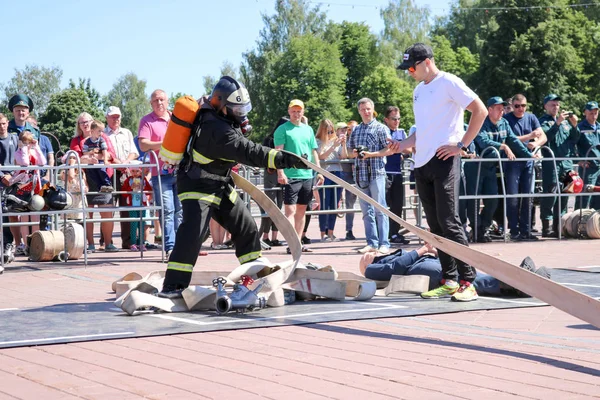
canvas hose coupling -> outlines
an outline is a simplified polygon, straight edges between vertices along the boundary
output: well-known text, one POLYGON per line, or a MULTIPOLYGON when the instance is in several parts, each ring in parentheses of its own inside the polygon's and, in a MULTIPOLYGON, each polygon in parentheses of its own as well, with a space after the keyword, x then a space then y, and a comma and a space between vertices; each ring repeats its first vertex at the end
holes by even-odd
POLYGON ((260 309, 266 307, 266 298, 257 296, 263 285, 263 284, 258 285, 253 291, 246 286, 254 282, 249 276, 242 276, 242 284, 235 284, 233 291, 230 295, 225 291, 224 286, 226 279, 222 277, 213 279, 213 286, 217 288, 215 307, 217 314, 223 315, 233 310, 239 313, 242 313, 248 310, 260 309))

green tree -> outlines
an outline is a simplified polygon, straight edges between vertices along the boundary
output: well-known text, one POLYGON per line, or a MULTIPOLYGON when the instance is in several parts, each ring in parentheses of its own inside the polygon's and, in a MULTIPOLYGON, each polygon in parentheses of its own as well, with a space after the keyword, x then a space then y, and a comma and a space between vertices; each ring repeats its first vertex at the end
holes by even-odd
POLYGON ((491 6, 483 0, 458 0, 451 6, 451 10, 448 15, 437 17, 434 25, 432 31, 433 36, 439 36, 447 38, 450 42, 452 48, 463 47, 467 47, 473 54, 478 54, 481 46, 480 33, 481 27, 489 18, 489 11, 485 12, 485 7, 491 6))
POLYGON ((187 95, 187 94, 180 92, 176 92, 178 93, 171 93, 171 95, 169 97, 169 109, 172 110, 173 110, 176 102, 179 98, 187 95))
POLYGON ((543 99, 548 93, 558 93, 563 99, 563 107, 576 111, 581 110, 584 104, 591 99, 596 99, 600 93, 598 86, 599 73, 595 65, 595 55, 600 49, 596 38, 600 38, 600 27, 581 13, 569 13, 560 18, 541 23, 516 39, 515 43, 511 45, 509 54, 512 60, 513 77, 506 84, 513 92, 525 92, 534 112, 541 114, 543 99))
POLYGON ((479 67, 479 55, 471 53, 469 49, 465 47, 460 47, 454 51, 448 38, 437 35, 432 37, 432 48, 435 56, 436 66, 442 70, 456 75, 460 77, 469 84, 479 67))
POLYGON ((319 7, 311 7, 308 0, 277 0, 275 4, 275 13, 271 15, 262 14, 264 26, 259 35, 256 48, 244 54, 244 59, 240 68, 240 79, 248 88, 252 102, 253 108, 250 118, 254 127, 253 137, 261 138, 269 132, 274 124, 281 116, 281 109, 286 107, 289 97, 284 104, 275 103, 273 99, 273 88, 278 94, 282 89, 273 87, 273 81, 276 77, 273 69, 290 43, 291 39, 309 33, 320 38, 324 36, 327 25, 326 15, 320 11, 319 7))
POLYGON ((104 106, 116 106, 120 108, 122 113, 122 126, 131 130, 136 135, 138 130, 140 119, 151 111, 151 109, 148 98, 146 94, 146 81, 139 79, 135 73, 128 73, 118 79, 103 100, 104 106))
POLYGON ((0 105, 0 113, 4 114, 9 120, 12 118, 12 115, 8 108, 7 103, 5 102, 1 102, 0 105))
POLYGON ((600 93, 598 82, 600 78, 596 57, 600 48, 600 27, 594 11, 579 7, 568 7, 578 1, 565 0, 459 0, 449 17, 438 21, 434 31, 437 44, 436 60, 441 61, 445 57, 443 69, 450 70, 454 69, 458 75, 463 74, 466 81, 483 98, 498 95, 505 97, 520 93, 525 94, 532 106, 530 110, 537 114, 542 113, 542 99, 550 92, 559 93, 563 99, 563 106, 578 111, 587 100, 596 98, 600 93), (470 69, 476 64, 469 53, 480 59, 476 72, 470 73, 470 69))
POLYGON ((51 96, 46 112, 40 118, 39 123, 43 131, 47 131, 53 133, 59 140, 61 145, 61 149, 64 150, 69 147, 69 143, 75 132, 77 117, 83 112, 89 112, 95 119, 99 119, 103 116, 100 111, 90 100, 85 90, 78 88, 69 88, 51 96))
POLYGON ((347 71, 340 61, 340 54, 336 45, 328 43, 311 34, 292 38, 288 44, 286 51, 276 60, 273 66, 273 75, 268 83, 267 91, 270 95, 268 113, 266 117, 271 121, 276 121, 283 115, 287 115, 287 106, 290 100, 296 98, 301 99, 304 103, 306 108, 305 113, 309 120, 309 124, 315 129, 323 118, 328 118, 334 121, 346 121, 350 114, 345 107, 344 86, 347 71))
POLYGON ((487 21, 481 28, 481 34, 482 44, 479 51, 480 57, 480 64, 479 75, 476 79, 477 83, 473 88, 486 97, 497 95, 503 96, 503 92, 509 95, 515 90, 511 82, 515 77, 513 68, 515 59, 511 55, 510 48, 516 39, 541 23, 562 17, 564 14, 562 9, 533 9, 526 13, 516 8, 523 4, 541 6, 558 5, 562 0, 531 0, 526 3, 522 0, 514 0, 507 6, 499 1, 493 0, 491 5, 498 6, 503 5, 510 8, 502 12, 494 11, 487 21))
POLYGON ((310 7, 311 1, 305 0, 276 0, 275 15, 269 16, 262 14, 262 18, 265 26, 259 33, 258 50, 262 52, 274 51, 275 52, 283 52, 287 46, 291 38, 308 34, 312 34, 320 37, 326 32, 327 24, 326 14, 320 11, 320 6, 310 7))
POLYGON ((3 103, 7 103, 12 96, 18 93, 23 93, 29 96, 34 102, 34 109, 33 114, 38 116, 44 113, 53 94, 60 91, 60 84, 63 73, 62 69, 58 67, 54 67, 48 68, 35 65, 26 65, 23 70, 15 69, 15 75, 6 84, 0 85, 4 94, 3 103))
MULTIPOLYGON (((400 109, 401 119, 401 126, 407 129, 414 124, 413 104, 412 100, 413 86, 405 80, 399 78, 394 67, 382 65, 378 65, 363 81, 361 88, 358 93, 360 97, 369 97, 375 104, 375 109, 379 115, 379 119, 382 119, 385 111, 389 106, 396 106, 400 109)), ((355 120, 361 121, 355 106, 353 111, 355 120)))
POLYGON ((90 100, 91 104, 99 110, 103 115, 104 111, 103 108, 102 97, 100 93, 93 87, 92 87, 90 78, 85 79, 83 78, 79 78, 77 85, 73 80, 69 80, 69 85, 68 83, 69 88, 74 89, 80 89, 86 92, 90 100))
POLYGON ((364 23, 348 22, 345 21, 340 24, 330 23, 326 37, 329 42, 337 45, 340 51, 342 63, 348 72, 345 81, 345 87, 344 92, 345 96, 346 108, 349 110, 353 109, 358 98, 357 94, 361 86, 363 80, 381 61, 380 52, 378 46, 378 40, 377 36, 371 33, 368 26, 364 23))
POLYGON ((429 42, 428 34, 431 28, 430 21, 431 12, 428 6, 419 7, 414 0, 390 0, 387 7, 381 10, 380 13, 384 23, 384 29, 382 33, 382 39, 387 47, 384 52, 392 53, 393 61, 397 63, 406 48, 417 42, 429 42))
POLYGON ((210 95, 214 87, 218 81, 222 76, 229 76, 235 79, 238 79, 238 68, 234 67, 232 63, 226 60, 222 65, 220 71, 220 77, 215 77, 207 75, 203 77, 203 83, 204 91, 203 95, 210 95))

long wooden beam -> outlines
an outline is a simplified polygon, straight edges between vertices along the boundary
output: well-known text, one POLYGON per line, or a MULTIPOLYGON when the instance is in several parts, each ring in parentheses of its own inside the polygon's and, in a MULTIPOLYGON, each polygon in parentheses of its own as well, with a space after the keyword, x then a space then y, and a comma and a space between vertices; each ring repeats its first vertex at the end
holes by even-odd
POLYGON ((487 273, 513 287, 582 320, 600 328, 600 301, 589 296, 542 277, 510 263, 419 228, 409 223, 379 204, 373 199, 358 189, 331 173, 304 159, 306 166, 327 177, 355 195, 362 200, 367 202, 380 211, 387 215, 406 229, 444 252, 473 266, 487 273))

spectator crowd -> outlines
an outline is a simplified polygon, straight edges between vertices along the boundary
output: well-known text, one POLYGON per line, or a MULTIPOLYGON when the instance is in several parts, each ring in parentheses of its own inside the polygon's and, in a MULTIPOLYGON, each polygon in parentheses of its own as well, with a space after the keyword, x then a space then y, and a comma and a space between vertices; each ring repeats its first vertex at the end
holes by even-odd
MULTIPOLYGON (((68 183, 75 203, 98 209, 101 219, 99 248, 94 242, 94 223, 87 223, 87 250, 113 252, 127 249, 138 251, 162 245, 168 256, 174 247, 176 234, 182 217, 176 182, 176 170, 160 161, 148 172, 136 166, 140 163, 157 162, 148 158, 147 152, 160 150, 172 114, 168 107, 168 95, 162 90, 155 90, 150 97, 151 112, 141 119, 137 136, 121 125, 122 111, 114 105, 107 108, 104 121, 95 120, 87 111, 78 115, 69 148, 78 154, 82 163, 95 166, 84 170, 84 180, 80 184, 72 169, 55 181, 68 183), (162 223, 154 224, 154 244, 149 239, 152 223, 120 222, 121 250, 113 242, 113 213, 102 208, 121 206, 120 217, 140 217, 139 211, 127 211, 126 207, 147 205, 152 200, 163 207, 162 223)), ((488 116, 473 143, 462 151, 461 194, 497 195, 505 187, 507 194, 532 195, 536 189, 536 172, 541 178, 541 192, 559 194, 568 182, 571 171, 577 171, 586 185, 600 185, 600 129, 597 101, 589 101, 581 112, 562 110, 560 95, 550 93, 543 101, 545 113, 538 118, 527 111, 528 103, 523 93, 508 98, 492 97, 487 102, 488 116), (572 157, 593 157, 590 161, 572 162, 572 157), (502 163, 504 182, 500 178, 498 157, 502 163), (465 161, 472 158, 486 159, 482 162, 465 161), (552 156, 566 159, 553 163, 552 156)), ((288 105, 288 115, 280 119, 262 144, 306 156, 333 174, 356 187, 399 216, 406 206, 406 179, 410 174, 411 155, 419 149, 413 147, 398 155, 389 150, 389 141, 402 141, 418 130, 418 126, 401 128, 400 108, 390 105, 379 122, 373 101, 363 97, 356 103, 361 122, 320 120, 316 134, 309 124, 304 102, 293 98, 288 105)), ((345 240, 353 240, 355 196, 312 170, 284 169, 275 171, 265 169, 264 190, 283 211, 294 227, 303 244, 303 251, 311 252, 306 231, 311 218, 307 211, 320 210, 318 221, 322 242, 339 241, 335 233, 339 210, 344 210, 345 240)), ((30 114, 34 109, 33 101, 25 94, 16 94, 8 103, 13 120, 0 113, 0 165, 5 166, 41 166, 39 171, 0 170, 0 187, 5 191, 16 186, 35 192, 36 187, 52 180, 51 169, 58 161, 65 164, 75 164, 74 156, 57 160, 49 137, 41 133, 36 121, 30 114)), ((501 231, 506 213, 511 240, 536 240, 532 197, 507 198, 505 214, 498 199, 472 200, 460 201, 459 217, 471 241, 490 242, 493 234, 508 234, 501 231)), ((365 201, 359 200, 366 240, 359 252, 389 254, 391 243, 408 244, 400 226, 365 201)), ((4 262, 10 262, 10 256, 27 255, 27 236, 39 228, 34 224, 28 226, 3 226, 4 262)), ((566 212, 566 198, 559 203, 555 197, 544 197, 539 201, 542 237, 557 237, 559 217, 566 212)), ((265 246, 280 246, 277 229, 268 217, 264 215, 260 230, 265 246)), ((226 232, 217 224, 210 224, 215 249, 227 248, 226 232)), ((600 196, 582 196, 576 202, 576 207, 600 209, 600 196)), ((3 222, 36 222, 36 217, 3 217, 3 222)), ((79 221, 83 215, 73 212, 68 217, 79 221)))

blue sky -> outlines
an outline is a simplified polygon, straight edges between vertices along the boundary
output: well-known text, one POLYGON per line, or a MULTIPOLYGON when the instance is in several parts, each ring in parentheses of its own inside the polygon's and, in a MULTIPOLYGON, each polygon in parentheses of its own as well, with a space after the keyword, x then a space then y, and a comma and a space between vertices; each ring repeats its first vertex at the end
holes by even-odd
MULTIPOLYGON (((206 75, 218 76, 222 63, 228 61, 237 67, 242 60, 242 53, 254 48, 259 32, 263 26, 260 13, 273 14, 275 0, 228 0, 224 1, 194 0, 159 1, 155 0, 124 0, 114 3, 66 0, 51 2, 44 0, 30 0, 26 5, 13 0, 0 0, 0 8, 2 12, 3 52, 0 63, 0 82, 7 82, 14 74, 14 68, 21 69, 26 65, 58 66, 64 70, 63 87, 69 79, 90 78, 93 86, 105 95, 119 77, 131 71, 147 81, 147 92, 160 87, 168 93, 183 92, 199 96, 203 94, 202 77, 206 75)), ((379 10, 388 4, 388 0, 335 0, 319 4, 328 17, 336 22, 347 21, 366 22, 376 34, 384 29, 379 10)), ((438 0, 415 0, 419 6, 429 5, 435 15, 447 14, 449 2, 438 0)))

